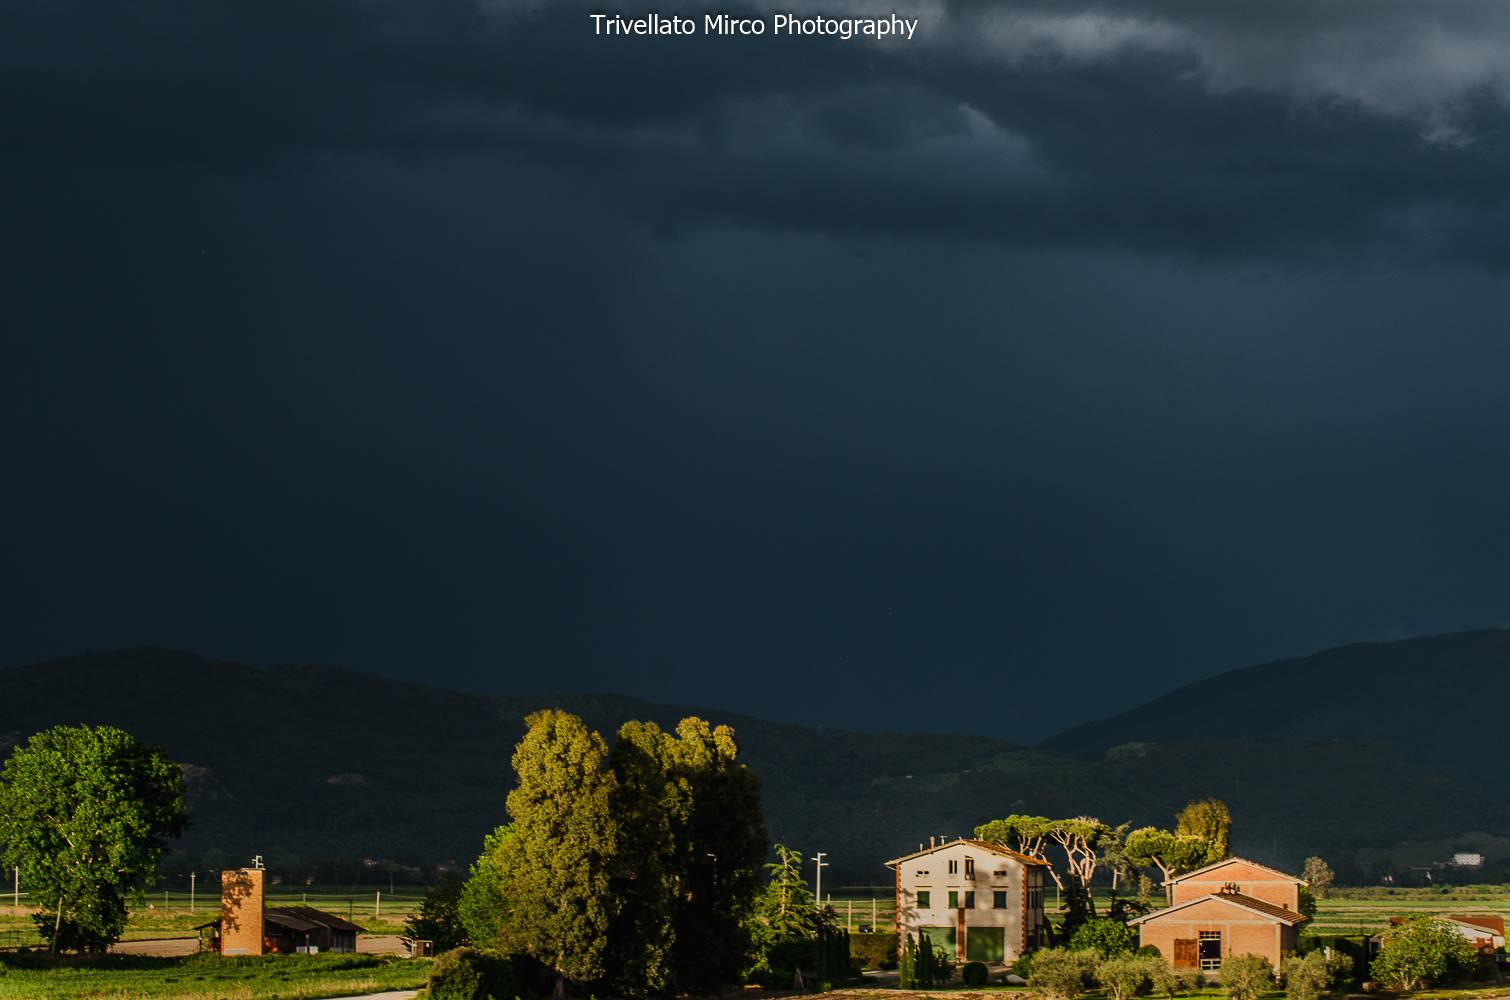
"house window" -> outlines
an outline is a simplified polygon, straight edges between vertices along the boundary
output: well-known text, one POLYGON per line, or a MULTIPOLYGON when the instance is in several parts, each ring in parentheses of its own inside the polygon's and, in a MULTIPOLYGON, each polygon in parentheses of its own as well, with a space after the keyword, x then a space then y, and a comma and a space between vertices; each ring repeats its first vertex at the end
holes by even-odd
POLYGON ((950 890, 948 893, 948 907, 951 909, 955 909, 959 907, 959 892, 955 890, 950 890))
POLYGON ((975 876, 975 866, 973 858, 965 858, 965 877, 973 879, 975 876))
POLYGON ((975 909, 975 891, 965 891, 964 896, 965 897, 964 906, 967 909, 975 909))
POLYGON ((918 890, 916 894, 916 904, 918 909, 927 909, 931 907, 931 897, 930 890, 918 890))
POLYGON ((952 875, 958 874, 958 859, 952 859, 948 861, 948 873, 952 875))
POLYGON ((1220 931, 1200 931, 1199 936, 1198 954, 1199 960, 1199 966, 1202 971, 1214 971, 1219 970, 1222 964, 1222 936, 1220 931))
POLYGON ((993 891, 993 908, 998 909, 1004 909, 1008 907, 1007 898, 1007 891, 993 891))

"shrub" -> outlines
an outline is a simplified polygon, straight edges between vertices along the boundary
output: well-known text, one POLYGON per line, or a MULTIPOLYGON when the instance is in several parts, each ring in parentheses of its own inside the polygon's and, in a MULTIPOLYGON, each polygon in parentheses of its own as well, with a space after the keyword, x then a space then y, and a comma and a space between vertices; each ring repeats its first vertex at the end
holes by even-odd
POLYGON ((1370 978, 1387 987, 1402 990, 1418 990, 1467 975, 1476 966, 1477 954, 1473 944, 1444 922, 1425 916, 1415 916, 1407 919, 1385 932, 1381 950, 1370 965, 1370 978))
POLYGON ((1026 980, 1031 979, 1035 956, 1039 952, 1031 951, 1017 957, 1011 967, 1011 972, 1026 980))
POLYGON ((1163 954, 1158 947, 1151 945, 1143 945, 1136 949, 1135 955, 1163 959, 1163 954))
POLYGON ((1171 998, 1197 992, 1205 985, 1204 976, 1197 970, 1175 970, 1159 954, 1157 957, 1149 956, 1149 977, 1153 993, 1171 998))
POLYGON ((1040 950, 1033 961, 1029 985, 1053 1000, 1069 1000, 1087 991, 1093 983, 1100 955, 1094 950, 1073 950, 1053 948, 1040 950))
POLYGON ((1099 918, 1085 922, 1075 929, 1069 940, 1068 947, 1072 950, 1093 949, 1106 958, 1132 953, 1137 946, 1137 932, 1123 922, 1107 918, 1099 918))
POLYGON ((1130 1000, 1152 982, 1156 973, 1163 970, 1163 960, 1125 954, 1103 959, 1096 968, 1095 978, 1112 1000, 1130 1000))
POLYGON ((851 956, 866 969, 888 969, 897 967, 897 936, 893 933, 851 933, 849 940, 851 956))
POLYGON ((1220 972, 1221 982, 1231 1000, 1254 1000, 1274 986, 1274 969, 1268 959, 1260 955, 1245 954, 1228 957, 1223 961, 1220 972))
POLYGON ((432 965, 427 986, 427 1000, 511 1000, 521 992, 511 961, 507 957, 466 947, 446 951, 435 958, 432 965))
POLYGON ((977 987, 986 985, 989 980, 989 969, 985 963, 977 961, 971 961, 962 967, 962 980, 964 985, 977 987))
POLYGON ((470 948, 457 948, 438 955, 433 962, 427 984, 428 1000, 488 1000, 484 970, 480 952, 470 948))
POLYGON ((1316 950, 1303 957, 1293 957, 1286 960, 1283 965, 1286 991, 1289 1000, 1317 1000, 1352 969, 1352 959, 1335 951, 1330 957, 1324 951, 1316 950))

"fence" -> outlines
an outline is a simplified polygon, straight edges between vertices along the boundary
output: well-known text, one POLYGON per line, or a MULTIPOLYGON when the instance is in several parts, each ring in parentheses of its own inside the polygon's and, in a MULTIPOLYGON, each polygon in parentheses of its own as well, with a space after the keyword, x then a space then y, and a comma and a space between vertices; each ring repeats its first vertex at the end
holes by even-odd
POLYGON ((875 931, 889 931, 895 926, 895 886, 841 886, 824 893, 823 905, 832 908, 840 924, 853 932, 869 929, 875 931))

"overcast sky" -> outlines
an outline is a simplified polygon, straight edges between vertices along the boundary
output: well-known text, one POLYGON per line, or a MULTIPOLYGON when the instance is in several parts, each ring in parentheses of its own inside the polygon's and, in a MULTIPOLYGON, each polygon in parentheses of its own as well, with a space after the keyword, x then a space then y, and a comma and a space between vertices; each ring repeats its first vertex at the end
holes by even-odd
MULTIPOLYGON (((1212 672, 1331 645, 1510 623, 1510 285, 1510 12, 1500 0, 1024 3, 925 2, 895 9, 920 22, 914 39, 594 37, 592 10, 572 0, 359 0, 301 5, 160 0, 107 5, 56 0, 0 5, 1 340, 0 663, 129 645, 171 646, 254 663, 322 662, 484 691, 611 690, 819 725, 977 731, 1027 743, 1212 672)), ((796 0, 788 6, 656 9, 884 17, 892 7, 796 0)))

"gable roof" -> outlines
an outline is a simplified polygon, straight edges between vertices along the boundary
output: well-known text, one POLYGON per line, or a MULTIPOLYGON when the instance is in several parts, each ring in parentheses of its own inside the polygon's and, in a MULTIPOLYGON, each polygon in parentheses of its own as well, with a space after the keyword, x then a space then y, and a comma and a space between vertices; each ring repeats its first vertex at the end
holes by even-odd
POLYGON ((293 926, 297 923, 313 926, 323 926, 333 931, 343 931, 357 933, 364 933, 365 929, 333 914, 306 906, 269 907, 265 912, 265 918, 293 926))
POLYGON ((1192 871, 1180 874, 1166 880, 1164 885, 1172 885, 1184 880, 1209 872, 1233 863, 1241 863, 1257 868, 1275 875, 1285 880, 1304 886, 1309 885, 1305 880, 1268 866, 1242 857, 1233 856, 1207 865, 1192 871))
POLYGON ((889 867, 920 857, 934 853, 945 848, 965 844, 998 856, 1012 859, 1024 864, 1048 867, 1048 863, 997 844, 981 840, 966 838, 961 838, 930 847, 884 862, 889 867))
POLYGON ((1304 915, 1286 908, 1244 894, 1228 892, 1221 892, 1199 897, 1177 905, 1161 909, 1129 921, 1131 925, 1156 920, 1191 906, 1210 901, 1216 901, 1241 908, 1285 925, 1294 926, 1310 919, 1304 915))

